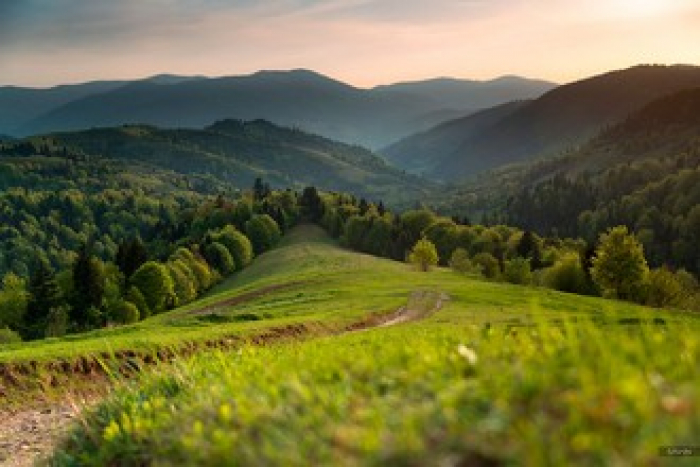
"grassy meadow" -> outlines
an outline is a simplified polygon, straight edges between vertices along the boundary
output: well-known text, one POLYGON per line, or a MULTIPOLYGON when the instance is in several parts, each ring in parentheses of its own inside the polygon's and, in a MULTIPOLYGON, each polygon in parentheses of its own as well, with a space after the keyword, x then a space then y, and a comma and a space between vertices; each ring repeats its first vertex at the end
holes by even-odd
POLYGON ((695 445, 700 435, 700 374, 700 321, 692 314, 652 310, 632 304, 472 279, 442 268, 423 274, 403 264, 339 249, 318 227, 300 226, 286 236, 282 246, 257 258, 252 266, 220 285, 202 300, 131 326, 16 346, 0 347, 0 364, 10 366, 32 361, 49 368, 51 362, 126 350, 143 352, 220 338, 240 338, 231 349, 203 351, 147 371, 111 394, 99 407, 85 414, 84 423, 67 438, 51 461, 57 465, 516 465, 660 465, 669 460, 658 455, 660 445, 695 445), (402 307, 411 307, 411 296, 424 290, 447 298, 440 309, 422 319, 391 326, 341 332, 373 315, 390 315, 402 307), (291 324, 302 326, 305 331, 256 346, 254 337, 291 324))

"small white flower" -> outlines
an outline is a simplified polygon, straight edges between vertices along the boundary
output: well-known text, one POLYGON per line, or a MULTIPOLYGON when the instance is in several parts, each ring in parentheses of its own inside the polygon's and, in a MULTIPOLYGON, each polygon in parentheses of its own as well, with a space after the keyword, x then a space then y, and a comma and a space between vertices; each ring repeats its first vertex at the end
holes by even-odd
POLYGON ((457 349, 458 353, 469 362, 469 364, 473 366, 477 364, 478 358, 476 352, 472 349, 464 345, 460 344, 457 349))

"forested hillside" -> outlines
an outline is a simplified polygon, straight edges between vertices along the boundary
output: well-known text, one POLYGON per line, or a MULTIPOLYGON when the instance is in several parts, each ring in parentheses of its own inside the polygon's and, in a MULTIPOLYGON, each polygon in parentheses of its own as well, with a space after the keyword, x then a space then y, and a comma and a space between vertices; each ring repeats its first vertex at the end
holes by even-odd
POLYGON ((462 207, 470 210, 491 213, 489 217, 543 233, 584 238, 591 243, 601 231, 615 225, 626 225, 638 234, 653 265, 667 264, 696 272, 700 271, 698 243, 700 228, 700 124, 700 89, 690 89, 655 101, 617 125, 609 128, 578 150, 564 157, 504 169, 484 178, 471 190, 466 190, 444 205, 445 209, 462 207))
POLYGON ((91 155, 125 161, 141 161, 183 174, 207 174, 223 182, 240 187, 250 187, 255 179, 262 176, 273 186, 299 188, 309 185, 355 193, 360 196, 389 200, 396 203, 410 203, 425 196, 428 183, 388 165, 380 158, 364 148, 339 143, 295 129, 279 127, 263 120, 244 122, 236 120, 223 120, 202 130, 186 129, 171 130, 141 125, 96 129, 67 133, 57 133, 34 137, 0 147, 0 154, 30 155, 65 148, 70 154, 91 155))

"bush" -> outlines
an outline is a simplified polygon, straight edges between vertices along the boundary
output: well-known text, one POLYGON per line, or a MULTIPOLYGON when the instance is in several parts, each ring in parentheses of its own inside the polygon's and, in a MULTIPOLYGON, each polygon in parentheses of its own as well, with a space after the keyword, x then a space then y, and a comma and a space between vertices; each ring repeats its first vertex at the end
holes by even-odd
POLYGON ((580 257, 576 254, 569 254, 562 257, 552 266, 543 271, 543 285, 549 288, 560 291, 572 293, 585 294, 590 292, 590 286, 586 275, 581 264, 580 257))
POLYGON ((664 267, 663 268, 655 269, 649 273, 645 286, 645 303, 650 306, 659 308, 680 306, 683 302, 684 296, 684 290, 682 284, 673 272, 664 267))
POLYGON ((232 273, 235 269, 235 264, 232 256, 228 249, 223 244, 216 242, 203 246, 203 252, 206 260, 210 265, 218 270, 224 276, 232 273))
POLYGON ((453 253, 449 261, 449 266, 455 271, 464 274, 468 274, 483 275, 483 267, 473 262, 472 262, 467 251, 462 248, 457 248, 453 253))
POLYGON ((151 315, 150 309, 143 295, 139 289, 133 286, 128 289, 126 296, 125 294, 125 299, 136 306, 139 313, 140 319, 144 319, 151 315))
POLYGON ((531 283, 532 279, 532 274, 529 260, 521 257, 516 257, 506 262, 503 275, 505 281, 514 284, 526 285, 531 283))
POLYGON ((16 332, 8 328, 0 328, 0 345, 22 342, 20 335, 16 332))
POLYGON ((644 256, 643 247, 634 236, 629 234, 627 227, 619 226, 610 229, 607 233, 601 235, 591 270, 593 279, 603 292, 605 296, 629 300, 640 301, 644 286, 649 270, 644 256))
POLYGON ((425 272, 429 271, 430 267, 438 264, 439 257, 435 245, 425 238, 421 238, 413 247, 408 257, 408 262, 417 266, 421 271, 425 272))
POLYGON ((491 254, 486 252, 482 252, 477 254, 472 258, 472 262, 480 268, 484 276, 491 279, 497 278, 500 274, 500 270, 498 260, 491 254))
POLYGON ((252 244, 255 254, 259 254, 270 249, 279 241, 281 235, 278 224, 268 215, 263 214, 253 216, 250 220, 246 222, 245 227, 246 235, 252 244))
POLYGON ((174 298, 174 284, 166 266, 154 261, 150 261, 143 264, 131 277, 130 283, 137 288, 141 292, 149 310, 154 313, 157 313, 165 310, 166 306, 174 298))
POLYGON ((127 324, 131 324, 139 321, 140 315, 138 307, 134 304, 128 301, 122 301, 115 304, 112 310, 110 310, 110 314, 113 320, 118 323, 127 324))
POLYGON ((192 272, 185 264, 182 260, 178 259, 167 264, 169 272, 174 283, 174 289, 178 305, 187 304, 196 298, 196 280, 192 272))
POLYGON ((215 236, 215 240, 226 247, 234 260, 236 270, 240 270, 249 265, 253 257, 253 248, 249 239, 242 233, 235 229, 232 225, 228 225, 215 236))

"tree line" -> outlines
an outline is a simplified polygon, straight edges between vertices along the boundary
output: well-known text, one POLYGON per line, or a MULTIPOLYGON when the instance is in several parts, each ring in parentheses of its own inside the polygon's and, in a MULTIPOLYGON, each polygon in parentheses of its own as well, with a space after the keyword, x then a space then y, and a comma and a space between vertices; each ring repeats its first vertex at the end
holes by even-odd
POLYGON ((532 284, 566 292, 622 299, 657 307, 673 307, 700 310, 700 288, 694 275, 682 268, 674 269, 664 265, 650 269, 643 242, 624 225, 609 228, 593 242, 578 238, 562 238, 558 236, 541 236, 533 231, 505 225, 471 225, 458 218, 442 217, 427 209, 410 210, 399 214, 387 210, 382 203, 370 203, 346 194, 330 193, 319 194, 314 188, 308 188, 302 196, 311 219, 315 220, 344 245, 358 251, 417 264, 421 270, 427 270, 433 263, 448 266, 459 272, 517 284, 532 284))

